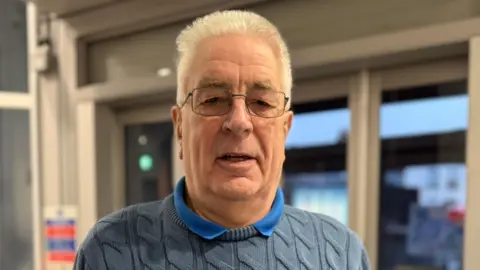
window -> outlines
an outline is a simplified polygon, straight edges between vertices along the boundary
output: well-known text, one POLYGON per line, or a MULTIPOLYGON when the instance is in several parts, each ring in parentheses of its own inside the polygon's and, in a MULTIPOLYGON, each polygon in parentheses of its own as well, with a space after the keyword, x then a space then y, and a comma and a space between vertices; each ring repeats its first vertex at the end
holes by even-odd
POLYGON ((33 269, 33 235, 32 204, 31 197, 32 192, 30 175, 29 114, 27 110, 10 110, 0 109, 0 219, 0 269, 33 269))
POLYGON ((172 174, 172 148, 173 124, 169 122, 164 123, 144 124, 128 126, 125 128, 126 148, 126 201, 127 205, 144 202, 153 201, 165 198, 173 191, 172 174))
POLYGON ((380 214, 379 239, 379 269, 392 270, 399 266, 428 266, 451 270, 461 269, 462 256, 463 224, 466 196, 465 135, 467 129, 468 97, 466 93, 466 85, 464 81, 418 88, 384 92, 382 98, 383 102, 380 110, 381 160, 380 214))
POLYGON ((348 220, 348 197, 346 163, 346 152, 348 140, 348 133, 350 126, 350 113, 347 107, 347 98, 329 100, 294 106, 295 115, 292 128, 286 142, 286 161, 284 166, 285 174, 284 191, 287 204, 303 209, 328 215, 346 224, 348 220))
POLYGON ((0 91, 19 92, 28 92, 27 51, 26 11, 25 1, 16 0, 2 0, 0 3, 0 91))
POLYGON ((30 160, 30 106, 14 104, 10 106, 10 92, 22 93, 25 95, 16 95, 15 100, 28 99, 27 40, 26 5, 24 1, 12 0, 1 0, 0 5, 0 92, 2 96, 0 112, 0 269, 33 269, 34 225, 32 204, 32 176, 30 160))

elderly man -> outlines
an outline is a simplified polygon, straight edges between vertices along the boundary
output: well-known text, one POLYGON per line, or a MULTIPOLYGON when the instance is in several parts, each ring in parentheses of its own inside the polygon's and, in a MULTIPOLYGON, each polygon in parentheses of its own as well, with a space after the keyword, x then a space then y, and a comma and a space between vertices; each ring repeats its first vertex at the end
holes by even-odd
POLYGON ((75 269, 101 270, 108 269, 255 269, 368 270, 369 266, 366 253, 359 239, 348 229, 332 218, 285 206, 282 191, 279 186, 285 154, 284 144, 292 124, 293 113, 289 111, 292 83, 290 59, 287 47, 277 29, 263 17, 247 11, 226 11, 213 13, 199 19, 180 33, 176 43, 179 56, 177 73, 178 79, 177 102, 171 113, 180 147, 179 156, 185 166, 185 177, 179 181, 173 194, 161 201, 131 206, 100 220, 91 231, 78 252, 75 269))

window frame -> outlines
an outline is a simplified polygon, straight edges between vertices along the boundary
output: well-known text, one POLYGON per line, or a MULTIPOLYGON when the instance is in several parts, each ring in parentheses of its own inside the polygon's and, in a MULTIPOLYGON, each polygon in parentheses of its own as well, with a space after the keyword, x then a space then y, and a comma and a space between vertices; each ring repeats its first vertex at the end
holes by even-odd
POLYGON ((13 91, 10 89, 0 89, 0 110, 19 110, 28 111, 29 117, 29 133, 30 148, 29 150, 31 175, 30 176, 32 188, 32 203, 31 207, 32 211, 32 230, 33 234, 32 245, 32 260, 34 269, 42 269, 43 247, 43 228, 41 210, 42 212, 40 165, 40 138, 38 94, 38 76, 33 64, 33 59, 29 56, 33 55, 36 50, 36 43, 31 41, 37 40, 37 10, 35 4, 28 2, 26 3, 27 37, 27 59, 28 63, 27 67, 27 83, 28 91, 13 91))
MULTIPOLYGON (((367 249, 373 270, 378 269, 378 234, 379 220, 380 162, 381 140, 379 132, 381 97, 382 92, 400 89, 404 89, 431 84, 439 84, 452 81, 467 80, 469 71, 468 64, 468 58, 463 56, 446 59, 371 71, 365 70, 360 72, 358 76, 358 82, 351 92, 351 112, 353 117, 351 132, 353 140, 349 146, 349 181, 351 185, 351 207, 355 209, 351 211, 351 228, 356 231, 364 242, 367 249)), ((473 260, 473 248, 464 251, 464 261, 473 260)), ((467 210, 470 214, 474 217, 473 211, 467 210)), ((469 119, 469 129, 473 123, 469 119)), ((473 226, 466 223, 466 228, 473 226)), ((465 235, 465 239, 469 236, 465 235)))

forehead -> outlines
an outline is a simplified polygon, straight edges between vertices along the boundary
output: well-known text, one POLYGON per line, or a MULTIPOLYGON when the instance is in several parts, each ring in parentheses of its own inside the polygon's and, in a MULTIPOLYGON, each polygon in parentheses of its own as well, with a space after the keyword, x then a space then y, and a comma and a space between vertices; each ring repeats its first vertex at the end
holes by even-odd
POLYGON ((233 83, 263 82, 267 82, 272 85, 278 87, 280 75, 280 67, 276 51, 264 39, 242 35, 231 35, 209 37, 198 44, 197 50, 191 66, 190 79, 192 79, 192 83, 197 84, 203 80, 215 80, 233 83))

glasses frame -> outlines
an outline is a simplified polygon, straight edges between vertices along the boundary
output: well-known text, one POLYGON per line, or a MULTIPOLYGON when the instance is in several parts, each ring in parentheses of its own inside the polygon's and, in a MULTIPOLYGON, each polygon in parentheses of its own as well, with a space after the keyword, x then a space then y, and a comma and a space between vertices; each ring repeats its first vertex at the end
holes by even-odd
MULTIPOLYGON (((271 91, 282 94, 284 97, 284 107, 282 111, 281 109, 281 114, 277 115, 278 116, 267 117, 256 114, 251 111, 247 103, 247 98, 248 94, 234 94, 229 91, 225 90, 225 92, 230 92, 230 95, 232 99, 236 97, 244 97, 245 106, 247 110, 248 113, 252 116, 264 118, 277 118, 285 114, 287 105, 290 98, 286 96, 284 92, 273 90, 269 90, 267 91, 271 91)), ((193 99, 190 103, 191 110, 196 114, 206 117, 223 116, 229 114, 231 111, 232 107, 230 104, 228 111, 227 111, 223 114, 207 115, 196 112, 193 107, 193 99)), ((192 100, 195 91, 206 89, 204 88, 195 88, 187 94, 187 96, 184 101, 180 106, 180 109, 184 107, 188 101, 191 96, 192 100)))

